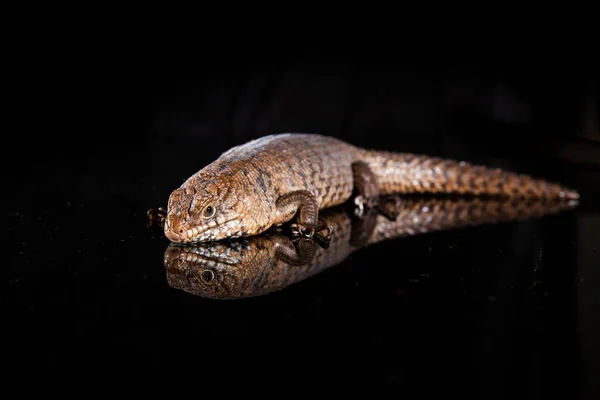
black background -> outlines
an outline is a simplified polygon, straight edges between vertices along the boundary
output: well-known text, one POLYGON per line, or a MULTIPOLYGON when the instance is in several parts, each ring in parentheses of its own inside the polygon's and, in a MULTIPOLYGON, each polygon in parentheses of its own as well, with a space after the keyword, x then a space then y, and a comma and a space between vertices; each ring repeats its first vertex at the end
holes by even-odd
POLYGON ((72 62, 35 70, 29 76, 35 83, 19 93, 14 102, 24 104, 5 150, 17 159, 8 164, 8 266, 3 269, 1 299, 7 336, 5 356, 14 372, 21 373, 107 374, 174 370, 192 372, 203 385, 212 386, 218 376, 233 382, 250 377, 252 389, 273 386, 394 389, 395 393, 454 394, 477 398, 540 397, 555 393, 572 398, 591 398, 599 377, 599 223, 600 145, 595 85, 598 71, 579 53, 569 55, 572 63, 557 64, 565 55, 527 56, 497 52, 491 57, 448 57, 442 53, 421 57, 376 58, 377 52, 345 57, 287 53, 279 57, 206 54, 180 69, 158 54, 140 62, 123 50, 108 57, 86 53, 72 62), (166 205, 169 193, 192 174, 235 144, 276 132, 316 132, 341 138, 359 146, 451 157, 530 173, 577 187, 583 198, 577 210, 538 220, 430 234, 371 246, 324 273, 266 297, 234 301, 205 300, 167 286, 162 260, 168 240, 146 228, 146 209, 166 205))

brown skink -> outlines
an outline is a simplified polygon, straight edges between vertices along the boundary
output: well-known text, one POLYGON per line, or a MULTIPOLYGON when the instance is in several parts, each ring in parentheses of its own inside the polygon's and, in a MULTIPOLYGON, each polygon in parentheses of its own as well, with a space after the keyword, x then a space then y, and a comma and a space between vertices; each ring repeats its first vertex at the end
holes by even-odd
POLYGON ((164 227, 165 236, 174 242, 185 243, 210 241, 256 235, 271 227, 294 219, 297 232, 308 238, 323 227, 319 222, 319 211, 345 202, 356 192, 355 202, 361 210, 377 208, 379 195, 422 193, 437 193, 487 195, 508 198, 573 199, 580 197, 577 192, 555 183, 498 169, 429 156, 362 149, 335 138, 316 134, 287 133, 266 136, 233 148, 189 178, 170 195, 164 227))

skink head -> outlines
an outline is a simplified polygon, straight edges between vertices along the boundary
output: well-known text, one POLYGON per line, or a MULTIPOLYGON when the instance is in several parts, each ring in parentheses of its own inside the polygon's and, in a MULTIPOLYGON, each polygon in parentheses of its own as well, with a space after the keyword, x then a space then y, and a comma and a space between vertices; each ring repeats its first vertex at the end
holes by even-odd
POLYGON ((203 242, 244 236, 245 230, 242 215, 244 208, 244 193, 241 187, 235 180, 199 174, 192 177, 172 193, 169 199, 167 214, 164 228, 166 237, 174 242, 182 243, 203 242))

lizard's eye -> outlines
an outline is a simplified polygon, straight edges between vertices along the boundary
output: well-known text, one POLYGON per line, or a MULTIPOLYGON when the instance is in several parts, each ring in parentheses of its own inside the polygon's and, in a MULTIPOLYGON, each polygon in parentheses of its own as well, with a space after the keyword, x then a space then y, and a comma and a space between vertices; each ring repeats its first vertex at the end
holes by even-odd
POLYGON ((210 270, 204 270, 201 275, 201 278, 203 282, 207 284, 211 282, 214 278, 214 272, 210 270))
POLYGON ((203 213, 202 213, 204 218, 208 218, 212 217, 215 213, 215 207, 211 205, 209 205, 204 208, 203 213))

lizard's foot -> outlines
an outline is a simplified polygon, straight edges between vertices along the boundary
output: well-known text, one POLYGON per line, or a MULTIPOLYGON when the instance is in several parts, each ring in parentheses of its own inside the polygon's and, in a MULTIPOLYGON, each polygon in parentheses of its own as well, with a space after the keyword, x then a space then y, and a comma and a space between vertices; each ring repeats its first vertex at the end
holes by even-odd
POLYGON ((380 214, 391 221, 395 221, 398 214, 397 210, 399 201, 396 197, 383 198, 383 202, 376 198, 366 198, 361 195, 355 196, 354 202, 357 207, 354 212, 357 217, 361 218, 367 214, 371 209, 375 209, 380 214))
POLYGON ((164 223, 167 215, 167 211, 162 207, 152 208, 147 211, 147 219, 148 217, 147 228, 150 230, 162 230, 164 227, 164 223))
POLYGON ((377 199, 371 198, 367 198, 362 195, 359 195, 354 198, 354 203, 356 206, 354 213, 359 218, 366 214, 370 209, 377 207, 378 204, 377 199))
POLYGON ((325 224, 321 222, 317 227, 311 227, 300 224, 291 224, 290 227, 292 231, 292 236, 296 238, 306 238, 315 240, 320 246, 327 249, 331 240, 331 236, 333 232, 333 227, 325 224))

